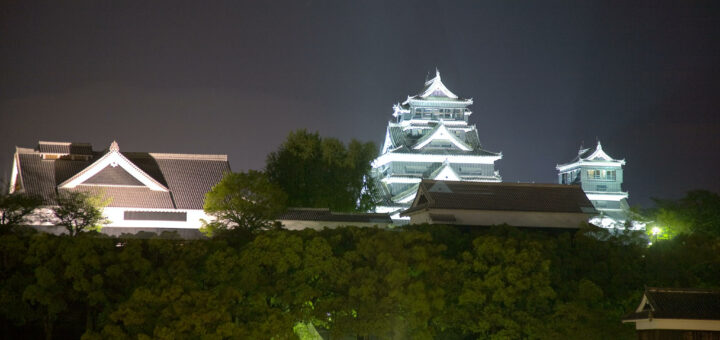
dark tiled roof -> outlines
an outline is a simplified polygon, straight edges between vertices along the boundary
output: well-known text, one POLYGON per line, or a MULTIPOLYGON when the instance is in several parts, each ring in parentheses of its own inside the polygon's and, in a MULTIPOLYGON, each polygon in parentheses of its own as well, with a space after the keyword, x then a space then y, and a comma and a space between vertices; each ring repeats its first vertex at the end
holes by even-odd
MULTIPOLYGON (((59 184, 65 181, 84 169, 88 167, 92 162, 87 160, 77 160, 59 159, 54 161, 55 183, 59 184)), ((53 162, 52 160, 47 162, 53 162)))
POLYGON ((143 183, 123 169, 122 167, 118 166, 113 167, 109 165, 85 181, 84 183, 91 184, 121 185, 139 186, 143 186, 143 183))
POLYGON ((579 213, 594 213, 595 210, 580 186, 555 184, 513 183, 498 183, 424 180, 420 183, 418 194, 424 196, 427 201, 421 204, 414 205, 404 213, 430 208, 441 209, 455 209, 478 210, 556 212, 579 213))
POLYGON ((407 144, 406 143, 406 135, 401 126, 390 126, 388 127, 388 131, 392 145, 392 147, 396 147, 407 144))
POLYGON ((38 195, 43 198, 47 204, 51 204, 55 202, 55 170, 54 161, 50 160, 43 160, 39 154, 21 154, 18 155, 22 185, 26 192, 30 194, 38 195))
POLYGON ((122 187, 106 186, 84 185, 79 185, 72 189, 60 189, 63 190, 73 190, 80 191, 96 195, 101 195, 110 199, 108 206, 109 207, 153 208, 158 209, 172 209, 176 208, 173 202, 170 192, 160 191, 153 191, 146 187, 122 187))
MULTIPOLYGON (((143 152, 121 152, 128 160, 171 192, 153 191, 145 187, 122 187, 101 185, 143 185, 120 167, 108 167, 83 183, 92 184, 78 186, 77 190, 90 191, 94 192, 102 189, 104 193, 112 198, 111 207, 202 209, 205 193, 221 180, 224 173, 231 171, 225 155, 154 154, 143 152)), ((42 159, 42 152, 30 149, 17 148, 22 184, 26 192, 42 196, 48 204, 54 204, 57 186, 85 169, 107 152, 92 152, 88 160, 66 159, 42 159)), ((53 142, 40 142, 49 145, 53 142)))
POLYGON ((626 321, 647 319, 651 318, 666 319, 691 319, 714 320, 720 320, 720 290, 681 289, 667 288, 652 288, 648 287, 645 292, 647 303, 640 306, 641 311, 630 313, 622 319, 626 321))
POLYGON ((290 208, 276 219, 281 220, 317 221, 338 222, 353 222, 376 223, 393 223, 388 214, 378 213, 338 213, 332 212, 328 209, 296 208, 290 208))
POLYGON ((68 154, 81 155, 92 155, 93 153, 91 145, 88 143, 81 143, 59 142, 51 142, 39 141, 37 151, 44 153, 68 154))
POLYGON ((205 194, 211 190, 213 186, 219 182, 222 178, 223 174, 230 171, 229 165, 226 161, 191 159, 162 158, 157 160, 160 170, 165 176, 169 190, 172 192, 177 208, 182 209, 203 209, 205 194))

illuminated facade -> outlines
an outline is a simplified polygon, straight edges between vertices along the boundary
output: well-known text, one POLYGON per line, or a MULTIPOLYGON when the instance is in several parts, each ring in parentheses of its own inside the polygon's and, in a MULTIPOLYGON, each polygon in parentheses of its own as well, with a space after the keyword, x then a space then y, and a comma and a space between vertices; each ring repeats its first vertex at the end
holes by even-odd
POLYGON ((623 225, 628 218, 629 208, 627 201, 628 192, 622 191, 624 159, 620 160, 614 159, 603 151, 601 143, 599 141, 594 149, 580 149, 576 158, 565 164, 557 165, 559 184, 580 184, 582 188, 595 207, 600 213, 599 217, 592 219, 591 223, 605 227, 615 227, 623 225))
MULTIPOLYGON (((64 192, 80 192, 103 196, 109 201, 102 213, 111 221, 101 229, 105 234, 116 235, 123 233, 175 231, 184 236, 197 235, 203 220, 212 220, 203 210, 205 194, 231 170, 226 155, 173 154, 140 152, 121 152, 118 144, 114 141, 107 150, 95 151, 88 143, 50 142, 41 141, 36 148, 16 148, 9 193, 19 192, 38 196, 44 200, 44 207, 35 215, 41 215, 56 204, 58 195, 64 192)), ((28 223, 51 232, 63 232, 63 227, 55 227, 52 219, 36 218, 28 223)))
POLYGON ((500 182, 501 178, 493 163, 502 158, 502 154, 485 150, 481 146, 475 125, 468 124, 468 119, 472 112, 467 108, 474 103, 471 99, 461 99, 444 86, 441 80, 440 74, 436 71, 436 77, 425 82, 425 86, 419 94, 409 97, 401 104, 393 105, 395 121, 389 122, 384 143, 380 155, 373 163, 373 176, 378 182, 381 189, 382 200, 376 209, 377 212, 389 213, 398 220, 400 211, 408 208, 412 202, 422 179, 466 181, 500 182))

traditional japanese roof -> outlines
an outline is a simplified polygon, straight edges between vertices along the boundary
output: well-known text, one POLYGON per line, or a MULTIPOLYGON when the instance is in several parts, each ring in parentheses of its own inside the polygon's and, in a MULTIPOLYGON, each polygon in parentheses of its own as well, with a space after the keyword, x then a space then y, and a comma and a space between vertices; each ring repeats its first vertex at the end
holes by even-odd
POLYGON ((37 148, 39 152, 45 153, 62 154, 67 155, 71 154, 78 155, 92 155, 93 151, 91 145, 88 143, 55 142, 44 141, 40 141, 37 148))
POLYGON ((445 161, 442 165, 432 172, 428 177, 432 179, 438 180, 442 180, 459 181, 461 178, 453 168, 449 162, 445 161))
POLYGON ((476 182, 423 180, 419 185, 416 197, 411 207, 402 213, 403 215, 425 209, 452 209, 475 210, 513 211, 584 213, 597 213, 580 186, 572 185, 521 183, 500 183, 476 182))
POLYGON ((393 202, 396 202, 406 204, 411 203, 417 193, 419 184, 416 184, 409 186, 409 188, 399 193, 398 193, 391 198, 393 202))
POLYGON ((315 221, 359 223, 392 223, 392 221, 387 213, 342 213, 332 212, 328 209, 324 208, 290 208, 279 216, 277 220, 315 221))
POLYGON ((604 152, 601 144, 599 140, 595 149, 588 149, 580 148, 576 157, 572 161, 562 164, 557 164, 557 169, 559 170, 584 163, 596 163, 600 162, 605 163, 616 163, 619 165, 624 165, 626 160, 620 160, 614 159, 604 152))
POLYGON ((460 98, 448 89, 442 82, 440 72, 436 69, 436 74, 434 78, 426 81, 423 89, 417 95, 409 97, 406 101, 402 103, 404 109, 406 109, 406 104, 413 100, 449 101, 460 102, 467 104, 471 104, 473 99, 464 99, 460 98))
POLYGON ((460 139, 448 130, 449 128, 443 124, 437 124, 429 131, 422 136, 414 136, 403 130, 403 127, 397 124, 391 123, 387 127, 386 144, 385 151, 397 153, 441 154, 456 155, 502 156, 502 153, 489 151, 482 148, 476 129, 473 127, 464 134, 464 140, 460 139), (447 139, 457 146, 457 149, 424 149, 423 146, 434 139, 447 139))
POLYGON ((720 320, 720 290, 687 289, 671 288, 658 288, 648 287, 645 291, 641 302, 636 311, 625 316, 622 321, 634 321, 648 319, 685 319, 708 320, 720 320))
POLYGON ((413 145, 413 149, 418 150, 429 144, 432 140, 448 140, 458 148, 463 151, 471 151, 473 147, 469 145, 450 132, 443 123, 438 124, 421 138, 417 140, 415 144, 413 145))
POLYGON ((72 149, 73 143, 65 143, 41 142, 45 147, 35 149, 17 148, 16 157, 20 186, 25 192, 41 196, 47 204, 54 204, 57 193, 64 190, 100 193, 111 199, 109 207, 123 207, 169 209, 202 209, 205 194, 230 170, 226 155, 204 155, 170 154, 139 152, 120 152, 118 144, 114 142, 108 150, 88 153, 86 158, 63 157, 55 158, 47 158, 42 150, 62 154, 60 146, 72 149))

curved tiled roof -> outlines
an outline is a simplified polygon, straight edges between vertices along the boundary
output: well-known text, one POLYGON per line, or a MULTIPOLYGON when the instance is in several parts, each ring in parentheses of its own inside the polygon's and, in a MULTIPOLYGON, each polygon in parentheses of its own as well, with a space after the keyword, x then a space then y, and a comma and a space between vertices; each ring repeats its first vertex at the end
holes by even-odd
POLYGON ((580 186, 553 184, 517 183, 498 183, 478 182, 422 180, 417 194, 424 196, 427 202, 415 204, 404 213, 425 209, 455 209, 478 210, 511 211, 558 212, 577 213, 594 213, 595 210, 580 186))
MULTIPOLYGON (((221 180, 224 173, 231 171, 225 155, 158 154, 143 152, 121 152, 122 155, 136 167, 169 190, 168 192, 150 190, 119 167, 107 167, 74 189, 91 192, 102 192, 113 200, 109 206, 143 208, 174 209, 202 209, 205 195, 212 187, 221 180)), ((41 196, 47 204, 54 204, 58 185, 75 176, 86 169, 107 152, 93 152, 85 158, 62 157, 58 159, 43 159, 44 151, 19 148, 17 152, 20 179, 23 189, 28 193, 41 196)))
POLYGON ((709 320, 720 320, 720 290, 687 289, 677 288, 660 288, 648 287, 645 291, 643 300, 638 308, 640 310, 627 315, 622 319, 626 321, 648 319, 654 318, 661 319, 686 319, 709 320))

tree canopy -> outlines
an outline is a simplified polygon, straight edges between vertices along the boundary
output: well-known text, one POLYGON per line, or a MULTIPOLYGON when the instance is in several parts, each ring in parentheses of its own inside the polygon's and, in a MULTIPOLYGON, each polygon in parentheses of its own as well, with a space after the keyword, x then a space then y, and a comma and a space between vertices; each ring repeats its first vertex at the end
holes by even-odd
POLYGON ((703 190, 694 190, 687 193, 683 198, 676 200, 665 200, 655 199, 656 207, 650 214, 652 222, 648 229, 649 233, 653 233, 653 228, 657 228, 655 232, 659 238, 670 238, 682 234, 689 234, 698 233, 716 236, 720 236, 720 195, 711 191, 703 190))
POLYGON ((319 231, 272 230, 246 235, 244 242, 230 242, 226 237, 198 240, 117 238, 99 237, 84 233, 76 237, 41 234, 0 234, 0 324, 6 338, 22 336, 36 338, 45 334, 88 339, 115 338, 260 338, 290 339, 314 329, 324 336, 377 336, 381 338, 441 339, 572 338, 601 339, 635 339, 633 326, 620 323, 622 316, 637 307, 644 286, 720 288, 720 237, 685 234, 669 240, 660 240, 649 247, 637 233, 610 234, 603 231, 546 233, 503 227, 474 231, 427 225, 397 231, 349 227, 319 231))
POLYGON ((21 225, 28 216, 32 214, 34 210, 41 206, 43 202, 40 197, 19 193, 12 194, 8 194, 0 195, 0 228, 6 230, 10 227, 21 225))
MULTIPOLYGON (((186 240, 169 237, 141 239, 127 235, 115 238, 88 233, 55 236, 21 228, 0 235, 0 329, 2 338, 49 338, 58 335, 68 338, 100 339, 109 338, 167 339, 184 338, 267 338, 282 339, 355 336, 388 339, 636 339, 634 326, 619 322, 623 316, 638 306, 644 286, 669 287, 720 288, 720 236, 703 232, 680 233, 675 238, 658 240, 649 247, 645 233, 629 230, 584 229, 580 231, 553 231, 519 229, 507 226, 471 229, 436 225, 416 225, 393 230, 349 227, 294 231, 274 229, 196 240, 186 240)), ((251 194, 236 196, 220 195, 218 201, 246 200, 251 194)), ((703 221, 710 211, 690 221, 703 221)), ((244 179, 238 183, 256 183, 243 174, 244 179)), ((257 197, 241 204, 261 201, 257 197)))
POLYGON ((278 150, 269 154, 266 164, 266 171, 271 182, 277 184, 288 196, 288 205, 295 207, 329 208, 335 211, 367 211, 374 207, 374 185, 370 175, 371 165, 377 154, 376 146, 372 143, 362 143, 353 139, 346 145, 334 138, 321 138, 318 133, 310 133, 305 130, 298 130, 290 133, 278 150))
POLYGON ((285 208, 286 195, 278 186, 270 182, 265 174, 258 171, 250 170, 245 173, 226 173, 220 182, 213 187, 206 195, 204 206, 205 212, 214 217, 214 221, 206 223, 206 230, 211 231, 218 228, 241 229, 255 231, 268 228, 272 222, 285 208))
POLYGON ((56 220, 56 225, 65 227, 70 236, 75 236, 84 231, 99 231, 103 225, 111 222, 103 215, 103 208, 110 202, 101 195, 103 194, 94 195, 79 191, 61 191, 57 197, 57 205, 52 208, 54 216, 56 220))

